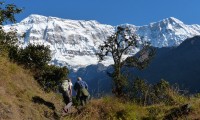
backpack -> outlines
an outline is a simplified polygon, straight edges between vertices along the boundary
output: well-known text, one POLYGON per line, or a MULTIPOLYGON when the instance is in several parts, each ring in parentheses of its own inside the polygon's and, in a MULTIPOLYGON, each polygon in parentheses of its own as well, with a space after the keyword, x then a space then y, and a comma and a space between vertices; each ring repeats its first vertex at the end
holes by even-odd
POLYGON ((85 95, 83 96, 87 96, 86 97, 90 95, 87 89, 88 89, 88 86, 86 82, 82 81, 77 81, 74 86, 74 90, 77 91, 77 95, 80 96, 85 95))
POLYGON ((84 96, 88 97, 90 95, 87 89, 86 88, 82 88, 81 91, 84 96))
POLYGON ((61 88, 65 91, 69 90, 70 84, 68 81, 69 80, 64 80, 61 86, 63 87, 61 88))

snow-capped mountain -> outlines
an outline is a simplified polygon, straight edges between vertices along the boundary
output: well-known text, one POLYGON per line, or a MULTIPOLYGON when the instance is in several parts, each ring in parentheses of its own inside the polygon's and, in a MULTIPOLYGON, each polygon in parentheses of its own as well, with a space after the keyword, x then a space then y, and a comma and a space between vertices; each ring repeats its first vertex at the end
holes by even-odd
MULTIPOLYGON (((39 15, 30 15, 19 23, 10 25, 5 25, 4 28, 5 30, 16 29, 18 34, 23 47, 30 43, 49 45, 52 52, 52 63, 63 65, 66 65, 74 69, 87 66, 93 64, 97 64, 98 60, 94 53, 98 50, 98 46, 110 35, 115 31, 115 26, 101 24, 96 21, 92 20, 91 21, 63 19, 54 17, 47 17, 39 15), (20 36, 26 35, 24 38, 20 37, 20 36)), ((119 26, 127 27, 133 32, 139 35, 143 41, 144 40, 149 41, 153 46, 158 47, 166 47, 177 46, 181 43, 187 38, 192 37, 196 35, 200 35, 200 25, 186 25, 182 22, 175 18, 172 17, 153 23, 143 26, 138 26, 127 24, 121 25, 119 26)), ((106 60, 108 61, 104 61, 103 65, 109 65, 114 62, 110 59, 106 60)))
POLYGON ((195 24, 193 25, 186 25, 181 21, 173 17, 171 17, 155 23, 151 23, 148 25, 137 27, 137 34, 138 34, 143 37, 144 37, 145 40, 150 41, 150 42, 153 46, 161 48, 161 47, 165 47, 176 46, 180 45, 185 39, 190 38, 197 35, 200 35, 200 25, 195 24))
POLYGON ((101 24, 96 21, 92 20, 91 21, 77 20, 72 20, 64 19, 53 17, 47 17, 39 15, 30 15, 30 16, 21 21, 20 23, 9 25, 4 26, 5 31, 11 29, 9 28, 16 29, 18 33, 19 33, 19 38, 23 46, 25 46, 30 43, 35 44, 40 44, 49 45, 52 52, 52 62, 58 65, 67 65, 68 67, 77 68, 86 66, 92 64, 96 64, 98 61, 95 54, 98 47, 102 42, 104 40, 115 31, 113 26, 101 24), (24 35, 25 34, 24 38, 20 37, 24 35))
POLYGON ((152 46, 159 47, 159 48, 166 47, 177 46, 181 44, 185 39, 190 38, 197 35, 200 35, 200 25, 195 24, 193 25, 187 25, 183 23, 183 22, 173 17, 171 17, 162 20, 158 22, 151 23, 148 25, 141 26, 137 26, 129 24, 122 25, 120 26, 127 27, 140 36, 142 40, 148 41, 150 42, 152 46))

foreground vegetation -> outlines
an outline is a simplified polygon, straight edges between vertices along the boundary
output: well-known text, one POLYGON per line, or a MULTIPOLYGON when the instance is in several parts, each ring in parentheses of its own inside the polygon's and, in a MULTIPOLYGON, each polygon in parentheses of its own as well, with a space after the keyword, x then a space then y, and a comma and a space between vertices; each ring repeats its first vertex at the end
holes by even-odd
POLYGON ((0 59, 0 113, 0 119, 14 119, 18 120, 23 119, 52 119, 75 120, 100 120, 104 119, 109 120, 134 120, 139 119, 149 120, 155 119, 159 120, 172 113, 176 109, 183 105, 188 104, 191 106, 190 109, 191 110, 188 115, 178 115, 178 119, 196 119, 200 118, 200 99, 198 95, 191 97, 186 97, 178 95, 173 94, 172 97, 175 102, 172 104, 166 104, 165 102, 161 102, 158 104, 147 105, 145 106, 135 101, 135 102, 117 98, 115 97, 105 97, 98 99, 92 99, 89 104, 82 108, 73 106, 71 113, 64 117, 62 117, 61 112, 63 105, 62 98, 59 94, 52 92, 47 93, 43 91, 41 87, 36 81, 33 76, 31 72, 26 70, 20 66, 14 63, 10 62, 8 58, 1 56, 0 59))
MULTIPOLYGON (((151 57, 153 54, 149 50, 144 57, 144 54, 142 60, 138 58, 132 57, 128 58, 126 61, 121 63, 121 56, 129 47, 122 49, 120 47, 120 43, 117 42, 116 36, 111 36, 108 42, 111 42, 110 47, 115 44, 119 47, 110 52, 108 47, 109 43, 105 44, 102 49, 107 49, 106 53, 99 54, 101 58, 109 52, 113 53, 113 57, 116 58, 114 68, 116 69, 112 75, 114 81, 115 87, 113 90, 116 96, 110 96, 97 99, 93 99, 84 107, 74 105, 70 113, 66 116, 62 116, 62 109, 64 105, 61 94, 55 92, 58 88, 59 83, 67 76, 68 72, 67 68, 47 64, 50 60, 50 51, 47 46, 37 45, 29 45, 25 48, 18 48, 16 45, 17 38, 15 32, 5 33, 0 26, 0 119, 13 119, 17 120, 26 119, 32 119, 41 120, 45 119, 88 120, 158 120, 163 119, 167 120, 180 119, 193 119, 195 120, 200 118, 200 95, 188 96, 179 93, 178 89, 174 89, 167 81, 163 80, 153 85, 146 82, 138 78, 132 81, 128 84, 129 80, 123 75, 122 75, 120 70, 125 64, 125 63, 131 66, 144 68, 148 64, 150 59, 145 59, 146 55, 151 57), (113 39, 115 43, 111 43, 113 39)), ((14 5, 7 5, 0 12, 0 25, 6 21, 15 22, 14 14, 18 14, 22 11, 14 5)), ((136 46, 136 40, 133 35, 133 43, 125 38, 124 41, 128 43, 129 46, 136 46)), ((3 5, 1 1, 0 5, 3 5)))
POLYGON ((68 120, 80 120, 78 119, 85 120, 160 120, 169 118, 168 120, 178 119, 181 120, 192 120, 199 119, 200 117, 200 109, 199 111, 200 103, 199 98, 194 97, 190 99, 188 99, 181 103, 173 105, 166 105, 162 103, 148 106, 141 106, 135 103, 130 102, 126 102, 122 100, 120 100, 114 97, 103 97, 105 98, 91 100, 89 104, 86 107, 82 108, 80 112, 76 112, 70 114, 63 119, 68 120), (185 104, 190 104, 190 112, 187 114, 179 114, 179 112, 176 113, 178 114, 174 114, 174 111, 180 111, 181 106, 185 104), (172 115, 171 119, 167 116, 169 116, 172 115))
MULTIPOLYGON (((6 56, 0 56, 0 112, 0 119, 14 119, 18 120, 23 119, 51 119, 74 120, 80 120, 78 119, 87 120, 100 120, 104 119, 109 120, 143 120, 150 120, 154 119, 157 120, 164 119, 166 116, 171 114, 185 104, 189 104, 190 106, 188 114, 175 114, 172 116, 176 116, 180 119, 187 119, 192 120, 200 118, 200 98, 198 94, 192 97, 187 97, 176 93, 168 91, 170 96, 169 100, 174 101, 170 104, 164 100, 150 105, 143 105, 143 99, 129 99, 124 97, 120 99, 115 97, 105 97, 97 99, 92 99, 89 104, 84 107, 77 107, 73 106, 71 113, 63 117, 61 112, 64 105, 61 95, 57 93, 53 92, 48 92, 43 91, 42 86, 35 80, 31 71, 23 68, 24 67, 11 62, 6 56)), ((139 98, 143 98, 141 95, 139 98)))
POLYGON ((42 90, 40 86, 34 79, 31 73, 31 72, 26 70, 14 63, 9 62, 9 60, 5 57, 0 56, 0 109, 0 119, 13 119, 17 120, 26 119, 38 119, 36 120, 42 119, 55 118, 57 117, 57 113, 61 108, 63 104, 62 101, 61 96, 58 95, 52 92, 48 93, 46 93, 42 90))

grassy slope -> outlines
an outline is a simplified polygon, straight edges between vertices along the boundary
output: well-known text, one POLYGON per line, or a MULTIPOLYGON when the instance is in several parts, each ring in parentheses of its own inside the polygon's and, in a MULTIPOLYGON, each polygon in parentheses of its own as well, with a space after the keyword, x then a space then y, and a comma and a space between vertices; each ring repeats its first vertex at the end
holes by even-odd
MULTIPOLYGON (((10 62, 4 57, 0 57, 0 119, 16 119, 14 120, 29 119, 39 120, 48 119, 55 119, 59 118, 61 109, 62 109, 63 103, 60 95, 56 95, 55 93, 44 93, 28 71, 15 64, 10 62), (35 102, 32 101, 35 100, 35 102)), ((175 105, 171 106, 167 106, 163 104, 144 107, 131 103, 126 103, 120 102, 116 98, 110 97, 106 97, 104 98, 91 100, 89 104, 85 107, 80 109, 82 111, 78 111, 74 109, 73 113, 69 114, 64 117, 60 117, 60 119, 67 120, 100 120, 104 119, 109 120, 116 120, 123 119, 121 120, 150 119, 162 119, 164 115, 168 114, 172 108, 175 108, 181 105, 181 104, 190 103, 192 107, 192 111, 186 119, 195 119, 200 118, 200 98, 191 98, 190 100, 186 99, 182 100, 177 100, 180 99, 176 97, 177 101, 181 101, 180 104, 175 105)), ((184 117, 179 119, 185 119, 184 117)))
POLYGON ((60 96, 56 95, 53 93, 44 93, 40 88, 36 81, 32 78, 30 73, 17 65, 8 61, 5 57, 0 56, 0 120, 3 119, 14 119, 18 120, 25 119, 38 119, 36 120, 44 119, 55 118, 55 112, 59 111, 60 110, 63 103, 62 102, 60 96), (34 104, 33 100, 34 96, 36 98, 34 104), (57 108, 54 111, 53 107, 57 108), (52 102, 53 103, 48 103, 48 102, 52 102))
POLYGON ((103 97, 105 98, 91 100, 89 104, 85 107, 81 109, 81 112, 74 113, 66 117, 65 120, 86 120, 127 120, 136 119, 140 120, 141 119, 147 115, 147 112, 144 107, 140 107, 140 106, 134 104, 128 103, 118 102, 120 101, 112 97, 103 97))
POLYGON ((81 109, 81 112, 78 112, 70 114, 63 119, 66 120, 161 120, 167 115, 171 113, 174 109, 178 108, 188 102, 191 106, 191 111, 188 116, 184 114, 182 115, 176 114, 178 115, 177 120, 199 120, 200 118, 200 109, 199 111, 200 105, 200 99, 198 98, 193 98, 182 103, 175 105, 169 105, 161 104, 149 106, 143 107, 145 106, 140 106, 136 104, 125 102, 121 102, 115 98, 111 97, 106 97, 106 98, 91 100, 89 104, 85 107, 81 109))

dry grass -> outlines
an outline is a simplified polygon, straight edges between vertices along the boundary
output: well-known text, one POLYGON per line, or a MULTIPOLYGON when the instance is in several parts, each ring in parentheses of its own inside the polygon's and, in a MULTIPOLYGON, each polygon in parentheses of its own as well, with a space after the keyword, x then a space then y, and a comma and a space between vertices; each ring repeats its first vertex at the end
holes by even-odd
POLYGON ((65 120, 104 120, 132 120, 141 119, 147 115, 147 112, 144 107, 141 107, 137 105, 129 103, 125 103, 121 101, 116 98, 112 97, 106 97, 104 98, 91 100, 89 104, 82 108, 81 108, 79 112, 78 111, 69 115, 65 117, 65 120))
POLYGON ((36 120, 45 119, 54 119, 55 117, 55 112, 59 112, 63 104, 62 100, 60 96, 55 94, 56 93, 44 93, 43 91, 37 83, 33 78, 29 71, 25 70, 17 65, 8 61, 5 57, 0 57, 0 119, 13 119, 17 120, 26 119, 38 119, 36 120), (41 103, 34 103, 32 100, 34 96, 38 96, 42 98, 45 101, 52 102, 54 105, 56 109, 54 110, 50 108, 46 105, 41 103))
POLYGON ((60 116, 63 105, 61 96, 54 93, 45 93, 33 78, 30 72, 13 63, 9 62, 5 57, 0 56, 0 119, 9 119, 20 120, 24 119, 43 120, 47 119, 47 120, 51 119, 72 120, 136 120, 147 119, 145 120, 152 119, 162 119, 167 114, 168 114, 171 109, 178 107, 183 104, 190 103, 192 110, 186 119, 191 120, 200 119, 200 97, 193 97, 189 99, 181 96, 174 95, 175 102, 180 103, 180 104, 169 105, 161 104, 144 107, 145 106, 140 106, 136 104, 122 101, 114 97, 106 97, 99 99, 95 99, 91 100, 89 104, 84 107, 77 109, 73 108, 71 113, 64 117, 55 117, 60 116), (40 98, 33 102, 33 97, 40 98))
POLYGON ((185 98, 181 98, 184 96, 178 96, 174 98, 181 103, 179 104, 167 105, 163 103, 149 106, 140 106, 136 104, 132 103, 125 102, 117 99, 118 98, 112 97, 105 97, 101 99, 97 99, 91 100, 89 104, 86 106, 80 109, 80 111, 75 111, 62 119, 67 120, 116 120, 162 120, 166 116, 173 112, 173 110, 179 108, 183 105, 186 104, 190 104, 191 106, 190 108, 191 110, 188 115, 184 114, 180 115, 181 114, 176 114, 178 115, 176 119, 179 120, 196 120, 200 119, 200 99, 198 98, 192 97, 191 99, 185 98))

